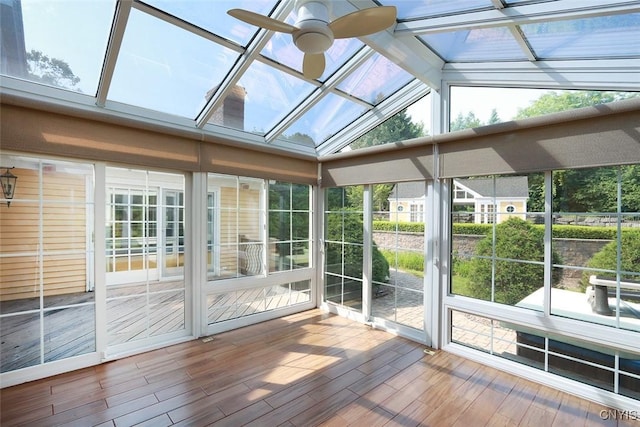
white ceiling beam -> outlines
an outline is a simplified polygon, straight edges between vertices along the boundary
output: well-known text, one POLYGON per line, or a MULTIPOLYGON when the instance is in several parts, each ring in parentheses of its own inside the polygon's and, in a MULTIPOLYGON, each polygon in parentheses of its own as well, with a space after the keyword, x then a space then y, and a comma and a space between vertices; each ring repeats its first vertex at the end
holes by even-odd
POLYGON ((498 9, 465 13, 398 23, 394 32, 395 36, 413 36, 460 30, 466 30, 478 28, 488 28, 502 26, 528 24, 532 23, 584 18, 617 14, 640 12, 640 1, 562 0, 518 6, 506 7, 502 9, 498 9))
POLYGON ((532 48, 526 40, 519 27, 512 25, 508 27, 508 28, 512 35, 512 36, 525 55, 528 60, 532 62, 538 60, 534 53, 532 48))
POLYGON ((417 38, 406 38, 398 39, 388 32, 382 32, 360 38, 367 44, 381 54, 435 90, 439 92, 441 83, 441 70, 444 65, 444 61, 417 38))
POLYGON ((116 2, 116 7, 115 14, 107 46, 105 57, 96 95, 96 105, 101 106, 105 105, 108 93, 112 80, 118 56, 119 56, 121 46, 132 5, 132 1, 121 1, 116 2))
POLYGON ((640 58, 633 59, 597 60, 555 61, 520 62, 469 63, 451 63, 446 65, 443 70, 443 80, 451 84, 474 86, 491 86, 560 89, 635 91, 640 92, 640 80, 637 73, 640 68, 640 58))
POLYGON ((322 86, 311 94, 295 109, 277 125, 264 136, 267 142, 273 141, 291 125, 315 105, 328 93, 334 92, 335 87, 347 77, 349 76, 350 72, 361 65, 376 52, 365 46, 359 51, 337 72, 322 86))
POLYGON ((318 146, 317 150, 319 156, 331 154, 336 152, 342 149, 358 138, 377 126, 383 121, 393 116, 403 109, 409 106, 425 96, 430 92, 430 88, 419 80, 414 80, 368 112, 318 146))
MULTIPOLYGON (((259 56, 261 51, 269 41, 274 33, 273 31, 268 31, 264 29, 260 29, 247 48, 219 86, 216 89, 211 97, 207 102, 201 113, 196 118, 196 126, 202 128, 210 119, 217 109, 221 107, 224 100, 233 89, 254 60, 259 56)), ((274 12, 273 19, 284 20, 289 14, 293 7, 293 2, 282 2, 274 12)))
POLYGON ((217 43, 227 48, 240 53, 243 49, 239 46, 237 44, 195 25, 189 23, 174 16, 143 3, 136 1, 134 4, 134 8, 155 17, 156 18, 209 40, 217 43))
MULTIPOLYGON (((444 61, 423 43, 415 38, 399 38, 394 36, 395 27, 359 39, 387 58, 437 91, 440 91, 441 71, 444 61)), ((333 14, 340 16, 353 12, 356 8, 361 9, 379 6, 373 0, 350 0, 348 1, 332 1, 333 14)))

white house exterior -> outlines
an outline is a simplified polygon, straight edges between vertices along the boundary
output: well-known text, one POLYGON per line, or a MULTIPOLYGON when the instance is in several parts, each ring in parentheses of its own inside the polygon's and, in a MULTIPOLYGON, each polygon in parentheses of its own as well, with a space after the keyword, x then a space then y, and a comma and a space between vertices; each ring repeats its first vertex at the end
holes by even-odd
MULTIPOLYGON (((528 192, 528 182, 526 176, 509 177, 488 178, 468 179, 455 179, 453 195, 454 214, 456 222, 491 223, 495 222, 500 223, 514 216, 522 219, 526 219, 528 192)), ((418 182, 397 183, 389 198, 389 204, 390 220, 402 222, 420 222, 424 221, 425 201, 425 188, 424 183, 418 182)))

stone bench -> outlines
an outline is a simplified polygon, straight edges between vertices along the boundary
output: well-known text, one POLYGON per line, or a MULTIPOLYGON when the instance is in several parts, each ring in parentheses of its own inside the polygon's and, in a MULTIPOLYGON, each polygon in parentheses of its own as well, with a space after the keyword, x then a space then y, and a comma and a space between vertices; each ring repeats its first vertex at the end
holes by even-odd
MULTIPOLYGON (((609 316, 614 314, 609 305, 609 288, 616 288, 618 283, 615 279, 603 277, 595 275, 590 275, 589 282, 593 287, 592 309, 595 313, 609 316)), ((620 281, 620 288, 623 289, 635 291, 640 291, 640 282, 636 281, 620 281)))

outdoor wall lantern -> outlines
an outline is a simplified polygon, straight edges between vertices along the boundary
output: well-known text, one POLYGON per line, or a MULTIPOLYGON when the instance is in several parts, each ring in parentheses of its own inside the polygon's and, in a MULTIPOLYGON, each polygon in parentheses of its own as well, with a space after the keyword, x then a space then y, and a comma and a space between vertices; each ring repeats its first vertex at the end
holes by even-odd
POLYGON ((2 188, 4 199, 6 199, 7 207, 9 207, 12 199, 13 199, 17 178, 18 177, 14 175, 9 171, 15 167, 0 167, 6 169, 5 173, 0 175, 0 183, 2 188))

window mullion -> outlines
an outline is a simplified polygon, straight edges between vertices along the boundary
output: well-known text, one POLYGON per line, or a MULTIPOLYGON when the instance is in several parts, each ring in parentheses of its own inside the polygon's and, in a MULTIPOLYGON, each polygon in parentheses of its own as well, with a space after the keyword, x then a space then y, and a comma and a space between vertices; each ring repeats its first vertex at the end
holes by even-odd
POLYGON ((553 260, 552 230, 553 222, 553 206, 552 171, 547 171, 544 176, 545 182, 545 195, 544 222, 545 226, 544 231, 544 286, 545 288, 543 304, 543 309, 546 317, 551 316, 551 296, 552 282, 553 260))

